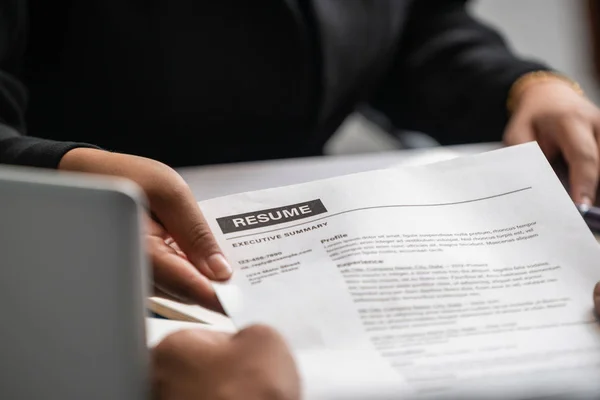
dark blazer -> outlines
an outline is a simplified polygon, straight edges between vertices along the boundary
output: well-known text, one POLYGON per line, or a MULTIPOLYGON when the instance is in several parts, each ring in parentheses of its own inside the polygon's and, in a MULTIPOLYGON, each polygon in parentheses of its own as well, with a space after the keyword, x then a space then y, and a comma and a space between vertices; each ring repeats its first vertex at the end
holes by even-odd
POLYGON ((65 152, 84 141, 111 150, 149 156, 175 166, 319 154, 324 143, 358 103, 367 103, 385 113, 397 127, 426 132, 445 144, 499 139, 507 120, 505 101, 510 86, 521 74, 546 67, 514 57, 498 34, 470 17, 464 0, 276 0, 253 2, 229 0, 209 1, 187 0, 0 0, 0 162, 48 167, 55 167, 65 152))

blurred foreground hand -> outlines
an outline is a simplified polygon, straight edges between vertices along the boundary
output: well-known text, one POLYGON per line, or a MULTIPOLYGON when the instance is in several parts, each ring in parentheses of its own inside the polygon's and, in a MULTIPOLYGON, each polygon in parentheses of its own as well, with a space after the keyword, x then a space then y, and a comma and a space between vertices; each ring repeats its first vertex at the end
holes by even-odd
POLYGON ((187 330, 174 333, 167 337, 152 350, 154 399, 161 400, 300 400, 300 382, 294 361, 283 339, 273 329, 263 326, 251 326, 232 336, 224 333, 201 330, 187 330))

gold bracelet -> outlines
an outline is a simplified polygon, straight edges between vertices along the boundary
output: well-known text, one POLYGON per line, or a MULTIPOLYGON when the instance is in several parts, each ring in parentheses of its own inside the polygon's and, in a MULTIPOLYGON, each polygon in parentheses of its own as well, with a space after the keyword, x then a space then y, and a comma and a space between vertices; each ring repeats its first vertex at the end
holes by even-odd
POLYGON ((513 112, 517 105, 517 101, 526 89, 533 84, 545 82, 562 82, 569 86, 577 93, 585 97, 585 94, 579 83, 563 75, 548 71, 535 71, 523 75, 514 82, 510 89, 506 105, 509 113, 513 112))

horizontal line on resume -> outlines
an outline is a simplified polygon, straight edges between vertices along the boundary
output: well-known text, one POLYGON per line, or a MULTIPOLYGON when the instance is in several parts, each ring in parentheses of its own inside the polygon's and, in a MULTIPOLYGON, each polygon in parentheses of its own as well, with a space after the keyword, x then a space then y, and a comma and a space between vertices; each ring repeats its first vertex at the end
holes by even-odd
POLYGON ((427 207, 436 207, 458 205, 483 201, 518 193, 532 189, 532 186, 494 195, 468 200, 453 202, 426 204, 412 204, 390 205, 374 206, 358 208, 343 211, 295 224, 264 231, 250 233, 228 238, 225 240, 232 240, 263 234, 279 231, 299 226, 310 224, 318 221, 345 214, 360 211, 390 208, 404 208, 427 207))

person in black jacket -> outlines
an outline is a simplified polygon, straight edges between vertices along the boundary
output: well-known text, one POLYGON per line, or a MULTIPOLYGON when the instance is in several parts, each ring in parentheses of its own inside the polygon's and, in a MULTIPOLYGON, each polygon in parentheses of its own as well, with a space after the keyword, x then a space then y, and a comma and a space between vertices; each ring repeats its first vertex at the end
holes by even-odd
POLYGON ((152 258, 157 293, 220 309, 208 279, 227 279, 231 272, 202 217, 189 188, 171 167, 260 159, 319 155, 325 142, 357 104, 365 103, 384 113, 399 128, 427 132, 443 144, 504 139, 507 145, 537 140, 548 157, 564 156, 570 168, 572 197, 580 204, 594 201, 600 167, 597 135, 600 130, 600 111, 582 95, 574 83, 544 65, 516 57, 496 32, 472 18, 465 0, 379 0, 375 1, 303 0, 274 0, 262 3, 229 0, 208 2, 189 0, 151 1, 133 0, 0 0, 0 163, 117 175, 134 180, 148 193, 153 220, 149 218, 148 247, 152 258))

